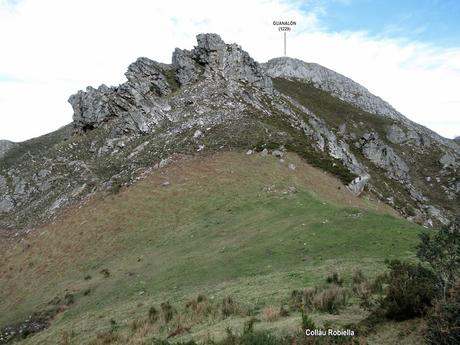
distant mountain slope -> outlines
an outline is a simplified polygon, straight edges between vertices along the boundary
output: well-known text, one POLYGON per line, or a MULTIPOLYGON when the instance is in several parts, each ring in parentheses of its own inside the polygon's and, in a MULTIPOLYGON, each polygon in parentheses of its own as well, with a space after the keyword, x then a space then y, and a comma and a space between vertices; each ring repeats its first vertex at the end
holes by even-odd
POLYGON ((407 218, 429 227, 442 225, 455 226, 455 218, 460 212, 458 171, 460 162, 458 144, 409 121, 386 103, 349 79, 320 66, 286 58, 272 60, 261 66, 236 44, 227 44, 216 34, 197 35, 197 46, 190 50, 175 49, 171 65, 158 63, 147 58, 140 58, 128 67, 126 82, 116 87, 101 86, 97 89, 90 87, 71 96, 69 100, 74 110, 73 122, 70 126, 45 136, 18 144, 0 159, 0 228, 13 229, 32 228, 57 215, 63 207, 118 186, 133 183, 144 170, 156 165, 162 166, 175 153, 189 154, 227 150, 267 150, 284 149, 298 153, 308 162, 336 175, 356 193, 367 191, 374 197, 390 205, 407 218))
POLYGON ((7 152, 15 146, 15 143, 12 142, 7 140, 0 140, 0 158, 4 156, 7 152))
POLYGON ((281 77, 291 79, 300 79, 309 82, 315 87, 328 92, 333 96, 352 104, 368 112, 373 114, 386 116, 393 119, 403 119, 403 115, 398 112, 390 105, 378 97, 371 94, 366 88, 350 79, 340 74, 315 63, 307 63, 300 60, 287 57, 281 57, 272 59, 262 65, 266 73, 274 78, 281 77))
POLYGON ((460 149, 457 145, 453 144, 451 140, 442 137, 430 130, 409 120, 390 105, 379 97, 372 94, 363 86, 340 74, 315 63, 308 63, 300 60, 287 57, 281 57, 272 59, 262 65, 266 73, 274 78, 282 78, 302 80, 307 82, 315 87, 327 92, 343 101, 347 102, 369 113, 387 117, 397 121, 414 130, 420 135, 425 135, 446 146, 454 150, 458 153, 460 149))

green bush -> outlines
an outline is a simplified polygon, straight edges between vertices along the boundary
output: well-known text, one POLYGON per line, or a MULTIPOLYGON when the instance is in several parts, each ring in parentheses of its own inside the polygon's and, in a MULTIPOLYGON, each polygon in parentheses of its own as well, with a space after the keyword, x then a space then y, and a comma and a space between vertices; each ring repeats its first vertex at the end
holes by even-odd
POLYGON ((435 273, 437 278, 437 289, 438 297, 444 300, 447 298, 448 291, 456 280, 460 278, 460 231, 453 231, 447 228, 444 228, 436 232, 432 233, 425 232, 420 235, 420 243, 417 248, 417 256, 423 261, 427 262, 431 267, 435 273))
POLYGON ((432 302, 435 296, 435 287, 436 277, 431 271, 421 266, 398 261, 393 261, 388 264, 390 269, 388 280, 388 292, 381 302, 380 307, 383 311, 385 316, 390 319, 399 320, 404 320, 425 315, 428 309, 432 306, 432 302))
POLYGON ((426 336, 427 344, 434 345, 447 345, 460 344, 460 285, 453 289, 446 301, 438 301, 432 309, 428 317, 427 324, 427 334, 426 336))

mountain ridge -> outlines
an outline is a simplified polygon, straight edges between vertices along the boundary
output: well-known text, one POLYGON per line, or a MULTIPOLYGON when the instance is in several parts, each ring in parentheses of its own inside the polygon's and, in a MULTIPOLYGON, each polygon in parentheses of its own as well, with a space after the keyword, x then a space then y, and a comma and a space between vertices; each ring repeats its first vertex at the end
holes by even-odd
POLYGON ((238 44, 226 44, 217 34, 199 34, 197 38, 197 46, 190 50, 175 49, 171 64, 164 64, 142 57, 128 67, 126 83, 111 87, 101 85, 97 89, 90 87, 71 96, 69 100, 74 109, 73 122, 66 128, 18 145, 7 151, 0 163, 0 228, 23 229, 33 227, 54 217, 65 206, 82 200, 100 192, 106 193, 117 186, 134 183, 143 170, 164 164, 175 153, 195 154, 226 150, 249 150, 262 151, 290 150, 298 153, 309 162, 338 176, 358 194, 365 190, 369 195, 391 205, 406 218, 429 227, 443 225, 456 226, 460 185, 457 176, 460 149, 456 143, 406 119, 388 104, 352 80, 316 64, 309 64, 290 58, 275 59, 263 64, 256 63, 238 44), (361 180, 359 188, 352 187, 361 180))

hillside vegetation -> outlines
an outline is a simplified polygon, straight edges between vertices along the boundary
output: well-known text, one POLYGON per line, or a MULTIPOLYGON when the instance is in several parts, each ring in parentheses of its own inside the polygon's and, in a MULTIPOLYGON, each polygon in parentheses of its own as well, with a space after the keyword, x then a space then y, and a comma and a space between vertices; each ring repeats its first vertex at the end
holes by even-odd
MULTIPOLYGON (((267 309, 287 304, 293 290, 324 285, 327 277, 337 272, 345 288, 351 287, 352 275, 358 270, 368 277, 374 277, 383 271, 385 259, 413 259, 416 241, 421 228, 398 217, 394 210, 379 202, 353 196, 337 178, 307 164, 293 152, 282 158, 237 152, 221 152, 212 155, 176 156, 169 166, 144 172, 144 178, 130 186, 112 190, 112 194, 100 195, 80 204, 67 208, 59 218, 31 233, 18 243, 4 241, 0 256, 0 327, 23 321, 33 312, 56 309, 49 328, 26 339, 23 344, 85 344, 95 340, 97 334, 115 329, 121 338, 124 333, 135 344, 150 344, 153 338, 167 338, 173 341, 193 339, 200 341, 211 338, 224 338, 226 327, 238 333, 252 316, 262 320, 254 325, 255 329, 267 329, 275 335, 300 330, 301 314, 294 311, 272 322, 266 320, 267 309), (177 310, 200 295, 221 309, 222 301, 237 306, 225 317, 205 318, 199 322, 192 322, 183 317, 184 329, 171 336, 175 328, 132 325, 137 320, 147 320, 151 307, 161 310, 161 303, 169 302, 177 310)), ((347 301, 339 314, 314 311, 311 316, 317 324, 344 325, 357 322, 368 315, 357 303, 347 301)), ((381 338, 376 343, 394 343, 383 327, 381 338)), ((123 344, 123 340, 113 338, 104 343, 123 344)))

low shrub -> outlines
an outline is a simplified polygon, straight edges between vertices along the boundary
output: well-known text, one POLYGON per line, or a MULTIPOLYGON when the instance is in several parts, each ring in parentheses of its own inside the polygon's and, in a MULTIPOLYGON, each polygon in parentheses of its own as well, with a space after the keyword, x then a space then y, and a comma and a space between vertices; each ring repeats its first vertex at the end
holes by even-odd
POLYGON ((198 322, 211 315, 215 316, 218 312, 216 306, 208 300, 206 296, 202 295, 198 295, 196 299, 192 299, 185 304, 185 308, 187 313, 194 321, 198 322))
POLYGON ((288 317, 290 314, 288 309, 283 303, 280 307, 279 311, 280 315, 280 317, 288 317))
POLYGON ((254 330, 254 324, 257 322, 259 322, 259 320, 253 317, 251 317, 251 318, 245 321, 243 327, 243 334, 252 333, 254 330))
POLYGON ((176 311, 174 307, 168 302, 165 302, 160 304, 162 318, 164 323, 167 324, 171 321, 176 313, 176 311))
POLYGON ((318 294, 318 288, 316 287, 312 288, 305 288, 303 291, 303 304, 304 308, 308 308, 309 309, 314 308, 314 304, 313 304, 315 296, 318 294))
POLYGON ((397 261, 393 261, 388 264, 390 269, 388 279, 388 290, 386 295, 381 301, 380 306, 387 318, 400 321, 424 315, 432 304, 433 299, 435 296, 435 289, 436 277, 431 271, 421 266, 397 261))
POLYGON ((151 323, 156 323, 154 322, 158 321, 159 315, 159 313, 157 309, 153 306, 149 309, 148 316, 148 318, 151 323))
POLYGON ((327 283, 336 285, 341 286, 343 285, 343 280, 339 275, 337 272, 335 272, 331 274, 326 278, 326 281, 327 283))
POLYGON ((301 311, 304 305, 303 292, 300 290, 293 290, 289 299, 289 308, 293 311, 301 311))
POLYGON ((345 305, 347 301, 347 293, 345 289, 337 285, 333 285, 329 287, 320 291, 314 296, 313 300, 313 304, 314 308, 320 311, 335 314, 339 312, 339 309, 345 305))
POLYGON ((353 284, 353 293, 357 296, 360 301, 360 306, 365 309, 367 310, 371 310, 375 306, 374 297, 371 284, 369 282, 365 281, 358 284, 353 284))
POLYGON ((314 287, 312 288, 306 288, 302 291, 298 290, 293 290, 291 294, 290 304, 291 310, 295 311, 312 310, 314 309, 319 311, 331 313, 338 313, 341 308, 346 305, 348 294, 346 289, 334 284, 323 288, 314 287))
POLYGON ((368 280, 365 276, 363 272, 359 269, 358 269, 354 271, 352 275, 352 284, 354 285, 358 285, 364 282, 367 282, 368 280))
POLYGON ((231 316, 231 315, 240 314, 240 309, 237 303, 230 296, 226 296, 222 301, 221 306, 221 313, 224 318, 231 316))
POLYGON ((316 326, 313 320, 303 311, 302 312, 302 331, 309 329, 311 330, 316 329, 316 326))

